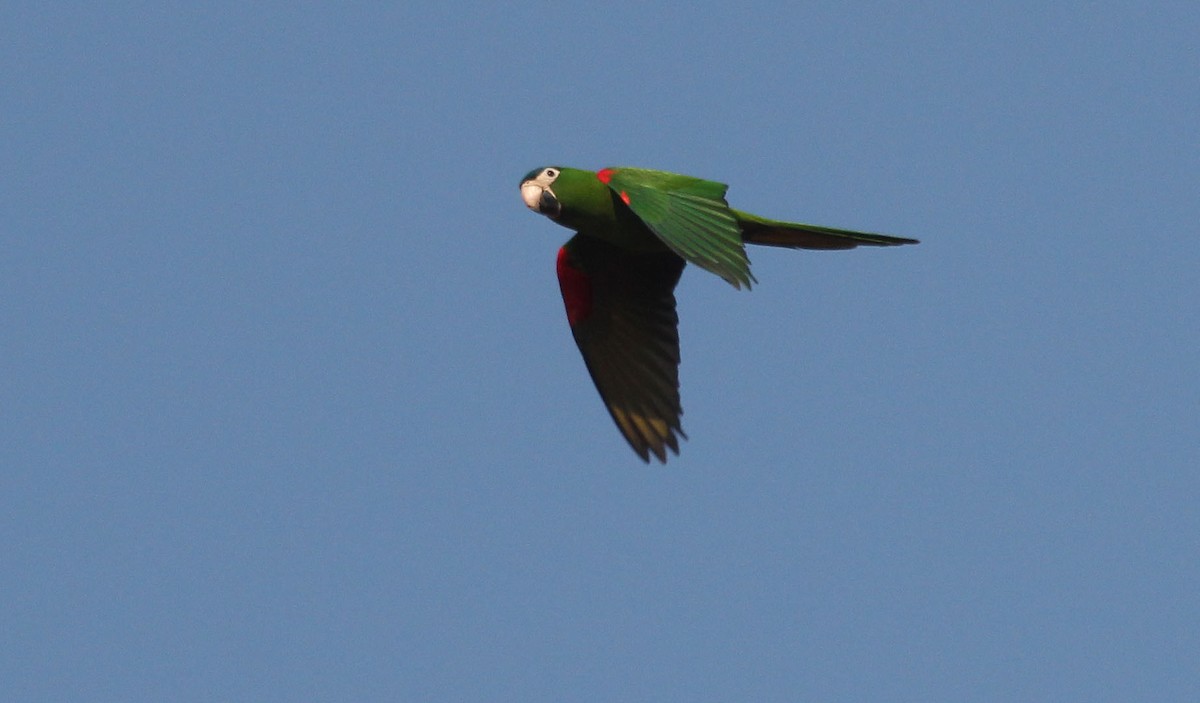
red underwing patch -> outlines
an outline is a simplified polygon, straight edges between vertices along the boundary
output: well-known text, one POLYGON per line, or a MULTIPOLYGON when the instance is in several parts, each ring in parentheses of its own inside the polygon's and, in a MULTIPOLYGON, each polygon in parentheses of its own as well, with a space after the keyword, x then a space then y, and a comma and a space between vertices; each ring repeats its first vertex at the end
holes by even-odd
POLYGON ((626 191, 622 190, 620 193, 620 197, 625 204, 628 205, 630 204, 630 197, 626 191))
POLYGON ((592 288, 587 274, 573 264, 570 259, 570 255, 565 246, 559 249, 556 265, 557 274, 569 324, 573 327, 578 323, 584 321, 590 316, 592 309, 592 288))

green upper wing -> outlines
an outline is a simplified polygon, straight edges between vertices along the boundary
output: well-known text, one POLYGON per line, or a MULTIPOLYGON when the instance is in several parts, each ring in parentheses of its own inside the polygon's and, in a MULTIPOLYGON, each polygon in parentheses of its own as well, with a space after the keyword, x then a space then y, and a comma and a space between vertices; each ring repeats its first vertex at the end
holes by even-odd
POLYGON ((667 247, 688 261, 722 277, 736 288, 749 285, 756 280, 751 275, 738 220, 724 198, 727 186, 716 182, 656 170, 623 167, 603 169, 596 174, 600 180, 606 183, 667 247))

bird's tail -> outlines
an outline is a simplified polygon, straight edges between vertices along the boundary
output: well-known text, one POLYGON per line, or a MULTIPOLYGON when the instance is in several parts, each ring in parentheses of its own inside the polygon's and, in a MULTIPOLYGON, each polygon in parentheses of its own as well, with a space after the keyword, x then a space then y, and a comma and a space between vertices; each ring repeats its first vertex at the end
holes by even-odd
POLYGON ((853 248, 860 245, 873 246, 892 246, 906 244, 916 244, 919 240, 884 235, 766 219, 749 213, 734 210, 744 241, 754 244, 793 248, 834 250, 853 248))

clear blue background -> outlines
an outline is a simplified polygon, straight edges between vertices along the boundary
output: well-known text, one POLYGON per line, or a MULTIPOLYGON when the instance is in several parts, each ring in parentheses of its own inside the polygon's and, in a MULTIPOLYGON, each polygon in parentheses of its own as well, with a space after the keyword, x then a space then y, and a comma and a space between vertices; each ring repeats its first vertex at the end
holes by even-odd
POLYGON ((1195 3, 562 4, 76 3, 7 3, 0 15, 0 383, 0 682, 7 700, 816 701, 1200 701, 1200 12, 1195 3), (593 389, 566 326, 552 261, 567 232, 521 205, 519 177, 545 164, 648 166, 725 181, 734 206, 764 215, 920 237, 919 247, 831 252, 750 251, 760 285, 747 294, 693 268, 680 284, 684 426, 691 439, 667 466, 644 466, 621 440, 593 389))

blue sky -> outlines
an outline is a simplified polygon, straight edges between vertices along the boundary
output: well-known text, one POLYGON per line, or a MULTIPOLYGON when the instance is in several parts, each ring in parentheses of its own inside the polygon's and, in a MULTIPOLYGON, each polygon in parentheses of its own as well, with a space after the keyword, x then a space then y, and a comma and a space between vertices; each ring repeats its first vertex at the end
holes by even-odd
POLYGON ((962 701, 1195 700, 1200 694, 1200 286, 1200 57, 1195 3, 925 3, 519 5, 408 3, 398 8, 336 4, 9 3, 0 15, 0 161, 0 383, 0 679, 12 700, 962 701), (684 427, 690 438, 666 467, 642 465, 613 428, 570 338, 554 276, 554 251, 570 234, 521 205, 519 177, 545 164, 655 167, 728 182, 733 206, 768 216, 921 238, 919 247, 832 252, 750 251, 759 285, 749 294, 691 267, 678 287, 684 427))

